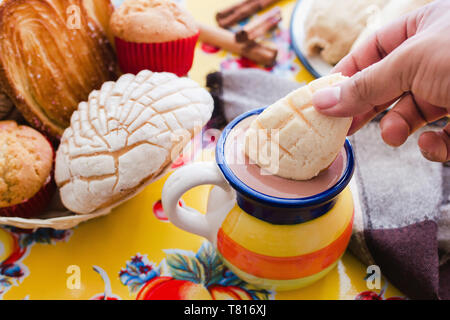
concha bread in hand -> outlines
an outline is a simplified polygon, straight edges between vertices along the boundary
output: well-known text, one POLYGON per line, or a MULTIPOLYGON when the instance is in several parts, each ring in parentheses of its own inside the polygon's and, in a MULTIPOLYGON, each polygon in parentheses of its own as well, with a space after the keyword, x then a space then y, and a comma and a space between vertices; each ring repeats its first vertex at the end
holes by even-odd
POLYGON ((309 180, 331 165, 344 145, 346 136, 352 122, 352 118, 337 118, 326 116, 316 111, 312 104, 312 97, 314 92, 325 87, 334 85, 347 78, 339 74, 333 74, 313 81, 308 85, 296 90, 270 106, 255 119, 246 133, 245 146, 246 153, 250 159, 270 173, 285 178, 296 180, 309 180))
POLYGON ((79 214, 88 214, 100 209, 114 207, 133 196, 149 183, 174 159, 190 139, 186 138, 202 127, 210 119, 213 108, 213 100, 209 93, 195 82, 187 78, 180 78, 170 73, 155 73, 145 70, 136 76, 129 74, 124 75, 116 82, 106 82, 99 91, 94 91, 90 94, 88 102, 82 102, 72 116, 70 127, 65 130, 57 153, 55 175, 63 204, 70 210, 79 214))

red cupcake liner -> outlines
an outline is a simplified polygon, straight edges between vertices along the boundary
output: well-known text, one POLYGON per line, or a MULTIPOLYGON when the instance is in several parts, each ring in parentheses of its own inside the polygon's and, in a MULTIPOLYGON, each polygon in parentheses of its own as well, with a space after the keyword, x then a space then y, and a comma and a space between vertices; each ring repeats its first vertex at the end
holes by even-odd
POLYGON ((0 216, 5 217, 34 218, 38 216, 43 213, 49 204, 56 190, 56 186, 55 182, 53 178, 53 173, 51 173, 46 182, 44 186, 32 197, 26 200, 19 204, 7 207, 0 208, 0 216))
POLYGON ((136 74, 143 70, 147 69, 156 72, 170 72, 180 76, 186 76, 192 66, 194 57, 195 47, 199 37, 198 33, 191 37, 168 42, 158 43, 142 43, 128 42, 119 38, 115 38, 116 49, 119 63, 122 72, 136 74))

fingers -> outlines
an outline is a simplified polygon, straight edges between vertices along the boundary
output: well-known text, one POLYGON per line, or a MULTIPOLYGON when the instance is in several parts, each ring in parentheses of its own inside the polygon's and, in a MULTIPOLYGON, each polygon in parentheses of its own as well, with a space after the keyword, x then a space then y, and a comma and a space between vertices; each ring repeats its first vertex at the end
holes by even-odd
POLYGON ((450 161, 450 122, 442 131, 438 132, 426 132, 421 135, 418 142, 420 148, 422 153, 425 158, 431 161, 438 162, 445 162, 450 161))
POLYGON ((393 112, 390 117, 384 117, 380 123, 381 131, 381 135, 385 143, 391 146, 396 147, 400 146, 406 141, 410 134, 409 127, 406 121, 401 117, 399 113, 393 112))
POLYGON ((447 109, 436 107, 426 102, 419 99, 416 100, 413 95, 408 93, 403 96, 394 107, 393 109, 388 112, 380 122, 381 134, 384 141, 389 145, 397 147, 403 144, 411 134, 428 123, 435 121, 442 118, 447 114, 447 109))
POLYGON ((407 65, 409 59, 405 59, 408 55, 408 47, 403 45, 408 38, 416 33, 416 19, 412 19, 412 16, 405 16, 399 20, 381 29, 373 35, 364 43, 358 47, 341 61, 335 68, 334 72, 341 72, 345 75, 353 77, 337 86, 320 90, 316 92, 313 98, 313 103, 319 112, 331 116, 344 117, 355 116, 368 113, 367 118, 373 116, 375 106, 384 105, 401 96, 408 86, 403 79, 410 78, 402 74, 412 70, 407 65))
POLYGON ((368 112, 377 106, 385 104, 399 97, 403 94, 405 85, 401 82, 402 74, 407 68, 398 56, 389 56, 381 61, 357 73, 351 78, 340 83, 336 86, 323 89, 316 92, 313 97, 313 104, 319 112, 326 115, 338 117, 349 117, 363 114, 368 112))
MULTIPOLYGON (((428 123, 435 121, 449 114, 447 109, 434 106, 418 98, 414 98, 411 94, 405 94, 398 102, 393 109, 388 112, 380 122, 381 134, 384 141, 390 146, 397 147, 403 144, 411 134, 428 123)), ((426 132, 421 135, 418 142, 419 146, 424 157, 431 161, 442 162, 450 161, 450 122, 441 132, 426 132)))
POLYGON ((394 100, 382 105, 378 106, 376 106, 372 109, 367 112, 360 115, 355 116, 353 119, 352 124, 349 130, 348 135, 352 135, 360 129, 366 124, 372 120, 380 113, 388 108, 392 105, 394 104, 397 99, 394 99, 394 100))
POLYGON ((378 31, 356 48, 348 55, 341 60, 335 67, 333 71, 334 73, 339 72, 347 76, 351 76, 373 64, 378 62, 381 60, 399 46, 416 32, 416 27, 414 22, 407 16, 404 17, 384 27, 378 31))
POLYGON ((407 139, 412 132, 425 125, 426 123, 418 109, 414 100, 411 94, 405 94, 398 102, 383 118, 380 123, 381 133, 382 137, 386 144, 395 147, 402 145, 407 139))

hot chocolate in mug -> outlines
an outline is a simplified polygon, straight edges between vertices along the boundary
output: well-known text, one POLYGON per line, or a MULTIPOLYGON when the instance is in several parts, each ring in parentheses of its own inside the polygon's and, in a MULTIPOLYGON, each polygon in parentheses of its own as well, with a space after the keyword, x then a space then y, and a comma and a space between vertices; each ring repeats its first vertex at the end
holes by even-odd
POLYGON ((271 290, 292 290, 306 286, 320 279, 333 269, 345 251, 351 236, 354 212, 352 196, 348 186, 354 171, 354 157, 351 144, 347 140, 341 153, 332 165, 317 177, 308 181, 295 181, 264 174, 256 165, 249 163, 243 149, 244 133, 252 119, 265 109, 257 109, 239 116, 226 127, 219 139, 216 150, 216 162, 201 162, 189 164, 179 169, 169 177, 163 189, 162 200, 165 212, 170 221, 179 228, 206 238, 214 245, 218 254, 229 269, 246 282, 271 290), (204 215, 193 209, 179 206, 179 200, 188 190, 200 185, 213 185, 208 200, 207 213, 204 215))

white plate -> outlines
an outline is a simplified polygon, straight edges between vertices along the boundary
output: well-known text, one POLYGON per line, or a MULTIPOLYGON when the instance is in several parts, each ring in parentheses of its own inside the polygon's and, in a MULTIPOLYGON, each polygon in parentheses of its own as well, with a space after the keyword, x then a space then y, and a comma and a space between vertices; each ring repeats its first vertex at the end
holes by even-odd
POLYGON ((304 46, 305 32, 305 22, 314 0, 299 0, 294 9, 291 19, 290 30, 292 46, 297 56, 305 67, 314 77, 318 78, 329 74, 333 67, 333 66, 322 59, 319 55, 309 56, 306 53, 307 51, 304 46))

